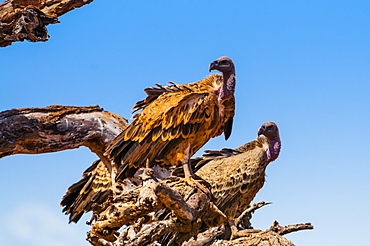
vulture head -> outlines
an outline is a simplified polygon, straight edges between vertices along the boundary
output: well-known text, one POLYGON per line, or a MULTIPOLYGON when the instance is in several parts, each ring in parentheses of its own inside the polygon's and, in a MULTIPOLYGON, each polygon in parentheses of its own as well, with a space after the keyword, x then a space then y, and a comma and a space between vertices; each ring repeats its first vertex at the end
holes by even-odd
POLYGON ((279 135, 279 131, 277 125, 273 122, 265 122, 258 130, 258 136, 263 135, 268 139, 269 143, 269 147, 266 152, 267 154, 268 162, 271 162, 277 159, 279 155, 281 146, 281 143, 279 135))
POLYGON ((275 139, 279 137, 279 131, 277 125, 273 122, 267 122, 263 124, 262 125, 258 130, 258 136, 263 135, 269 139, 275 139))
POLYGON ((209 71, 216 70, 217 70, 223 73, 227 73, 230 72, 235 73, 235 69, 233 61, 229 58, 225 56, 223 56, 213 61, 209 66, 209 71))

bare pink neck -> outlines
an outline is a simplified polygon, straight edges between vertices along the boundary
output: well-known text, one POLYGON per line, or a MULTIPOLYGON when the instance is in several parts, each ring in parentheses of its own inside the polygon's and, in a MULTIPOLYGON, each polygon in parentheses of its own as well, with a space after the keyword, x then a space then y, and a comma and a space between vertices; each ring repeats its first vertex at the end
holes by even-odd
POLYGON ((279 155, 281 147, 281 142, 279 136, 275 137, 277 138, 271 139, 269 141, 269 147, 267 151, 268 161, 271 162, 277 159, 279 155))
POLYGON ((236 81, 235 72, 236 71, 230 71, 228 72, 224 72, 223 75, 223 85, 220 90, 219 96, 219 100, 224 100, 229 98, 234 94, 236 81))

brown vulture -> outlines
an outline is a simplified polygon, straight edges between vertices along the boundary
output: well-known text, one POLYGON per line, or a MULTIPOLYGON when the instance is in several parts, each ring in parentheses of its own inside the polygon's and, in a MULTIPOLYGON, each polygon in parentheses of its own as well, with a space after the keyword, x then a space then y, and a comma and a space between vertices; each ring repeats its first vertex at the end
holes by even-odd
MULTIPOLYGON (((210 184, 212 193, 214 197, 214 202, 218 209, 225 214, 230 222, 236 217, 240 215, 250 204, 254 197, 263 186, 265 181, 265 171, 268 164, 278 158, 281 146, 278 127, 274 122, 265 122, 258 130, 258 138, 235 149, 223 149, 219 151, 208 151, 201 157, 192 160, 192 165, 195 173, 210 184)), ((201 226, 201 230, 205 230, 211 227, 219 225, 220 216, 214 213, 208 213, 202 219, 204 224, 201 226)), ((169 233, 158 241, 163 245, 175 245, 184 238, 183 233, 169 233)), ((167 218, 169 213, 163 213, 167 218)), ((163 217, 158 219, 164 219, 163 217)))
POLYGON ((235 149, 223 149, 219 151, 207 151, 201 160, 193 160, 193 165, 195 165, 196 173, 205 180, 212 186, 212 193, 216 200, 215 204, 229 219, 233 219, 237 215, 245 210, 257 193, 263 187, 265 180, 265 170, 268 164, 273 161, 279 156, 281 145, 278 128, 276 124, 272 122, 266 122, 259 128, 258 133, 259 137, 255 140, 245 144, 235 149))
POLYGON ((186 179, 193 176, 189 161, 191 156, 197 151, 211 138, 224 134, 227 140, 231 133, 235 105, 234 92, 236 80, 234 63, 227 57, 220 57, 209 65, 209 70, 218 70, 224 75, 214 74, 196 82, 183 85, 172 83, 168 86, 157 85, 159 88, 148 88, 144 90, 148 96, 134 106, 133 111, 142 110, 133 116, 135 120, 120 134, 112 142, 105 154, 113 160, 118 170, 116 180, 122 180, 133 176, 139 168, 144 167, 147 163, 151 166, 157 165, 167 168, 183 165, 186 179))

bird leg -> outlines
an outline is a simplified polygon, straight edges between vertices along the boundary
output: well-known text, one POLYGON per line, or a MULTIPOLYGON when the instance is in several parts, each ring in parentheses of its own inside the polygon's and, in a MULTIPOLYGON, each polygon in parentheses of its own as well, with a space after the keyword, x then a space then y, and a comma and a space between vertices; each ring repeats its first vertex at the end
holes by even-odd
POLYGON ((193 184, 206 194, 206 195, 210 197, 212 196, 209 187, 208 188, 206 184, 207 184, 206 181, 205 181, 193 173, 190 160, 191 155, 190 152, 190 143, 188 143, 188 145, 185 151, 186 155, 185 153, 182 164, 183 166, 185 178, 184 179, 189 185, 193 184))

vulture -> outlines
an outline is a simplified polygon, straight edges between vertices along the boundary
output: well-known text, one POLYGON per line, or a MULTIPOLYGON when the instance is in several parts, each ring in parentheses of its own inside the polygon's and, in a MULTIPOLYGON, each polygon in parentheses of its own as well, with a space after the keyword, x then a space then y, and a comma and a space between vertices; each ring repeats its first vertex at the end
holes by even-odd
POLYGON ((222 56, 209 65, 209 71, 214 70, 221 71, 222 75, 216 73, 196 82, 183 85, 172 83, 168 86, 155 85, 159 88, 148 88, 144 90, 147 95, 146 99, 138 102, 133 108, 134 112, 142 110, 133 116, 134 120, 126 129, 115 138, 107 149, 105 155, 112 159, 118 171, 115 181, 120 181, 133 176, 137 170, 149 164, 149 168, 155 165, 166 168, 182 165, 184 167, 185 179, 192 182, 193 175, 189 160, 192 155, 197 151, 211 138, 224 134, 227 141, 231 133, 235 104, 234 93, 236 80, 234 64, 230 58, 222 56))
POLYGON ((274 122, 265 122, 258 130, 258 138, 235 149, 223 149, 219 151, 206 151, 206 154, 201 158, 197 158, 192 162, 195 167, 196 175, 200 176, 212 186, 211 190, 214 197, 216 206, 231 220, 245 210, 258 192, 263 187, 265 180, 265 170, 268 164, 278 158, 280 152, 281 144, 278 127, 274 122))
MULTIPOLYGON (((274 122, 265 122, 258 130, 258 138, 235 149, 228 149, 224 148, 219 151, 205 151, 204 156, 192 160, 192 165, 196 175, 207 181, 210 185, 215 204, 220 211, 231 221, 238 216, 248 207, 255 196, 263 186, 265 181, 265 171, 268 164, 278 158, 280 152, 281 144, 278 127, 274 122)), ((219 225, 219 216, 214 213, 208 213, 202 219, 201 231, 219 225)), ((162 237, 159 241, 162 245, 177 245, 178 241, 183 237, 182 233, 171 233, 162 237)), ((179 175, 182 171, 175 170, 179 175)), ((165 217, 168 217, 168 213, 165 213, 165 217)))
MULTIPOLYGON (((185 166, 185 175, 191 176, 192 172, 189 162, 190 157, 204 145, 210 138, 218 136, 224 133, 226 139, 230 137, 233 121, 235 104, 234 93, 236 80, 234 63, 227 57, 220 57, 209 65, 209 70, 219 70, 223 75, 213 74, 200 81, 183 85, 173 83, 169 86, 156 85, 159 88, 148 88, 144 90, 147 95, 146 99, 137 102, 133 109, 135 111, 142 110, 132 117, 136 119, 120 134, 116 137, 108 148, 106 154, 113 159, 119 172, 115 179, 121 180, 134 175, 138 169, 147 163, 151 165, 158 164, 163 167, 171 167, 181 164, 185 166)), ((101 161, 95 161, 83 174, 83 179, 69 187, 61 202, 64 212, 69 215, 69 222, 77 223, 83 213, 91 211, 98 213, 105 202, 109 202, 112 198, 112 178, 116 174, 111 174, 101 161)))

